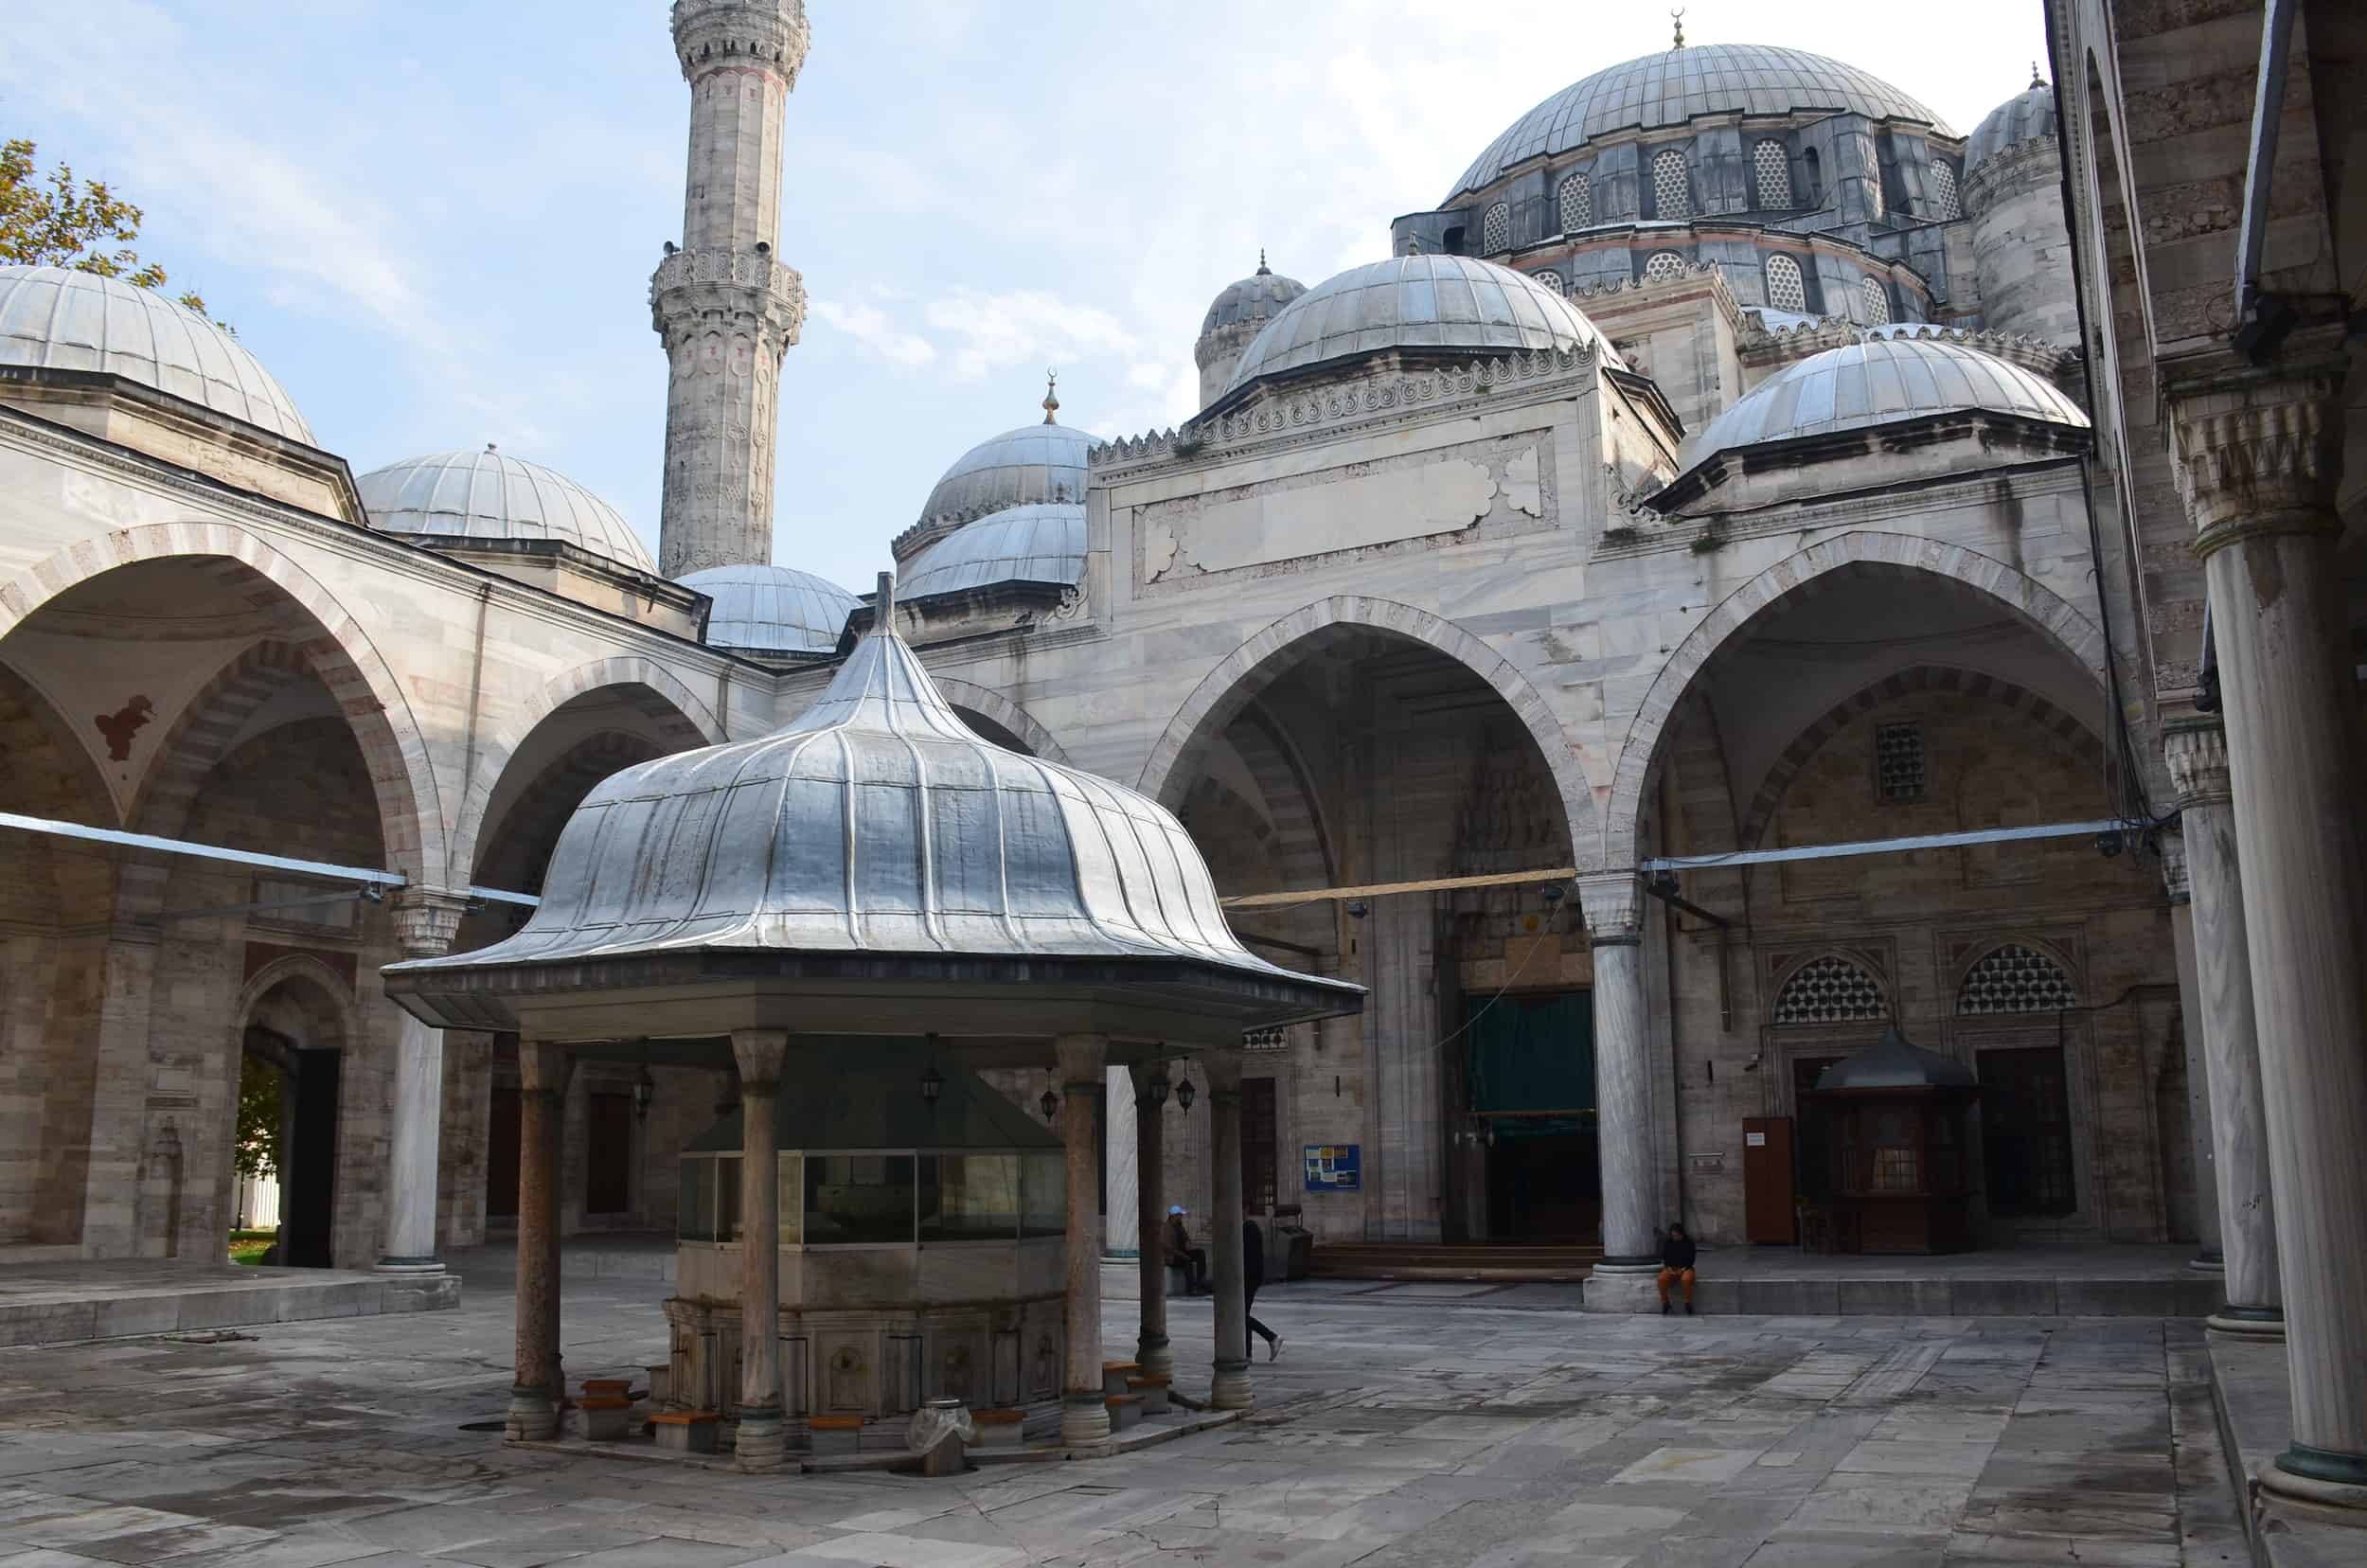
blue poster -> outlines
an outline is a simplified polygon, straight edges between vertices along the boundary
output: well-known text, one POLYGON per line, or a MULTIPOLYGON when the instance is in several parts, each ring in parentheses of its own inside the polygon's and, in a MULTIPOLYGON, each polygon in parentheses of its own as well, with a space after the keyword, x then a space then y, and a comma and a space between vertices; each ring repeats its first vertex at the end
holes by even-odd
POLYGON ((1361 1146, 1353 1144, 1304 1146, 1305 1186, 1308 1191, 1361 1191, 1361 1146))

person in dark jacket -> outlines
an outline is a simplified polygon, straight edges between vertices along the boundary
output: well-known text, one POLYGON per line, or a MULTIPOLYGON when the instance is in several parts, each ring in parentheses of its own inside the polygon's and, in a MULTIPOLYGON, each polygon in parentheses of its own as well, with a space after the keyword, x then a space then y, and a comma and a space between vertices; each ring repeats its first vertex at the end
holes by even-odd
POLYGON ((1693 1239, 1686 1234, 1681 1221, 1671 1223, 1664 1235, 1661 1255, 1662 1265, 1657 1280, 1662 1314, 1671 1312, 1670 1289, 1672 1285, 1682 1280, 1686 1313, 1694 1314, 1697 1248, 1693 1239))
POLYGON ((1261 1230, 1254 1221, 1245 1220, 1243 1227, 1243 1250, 1244 1309, 1248 1329, 1265 1340, 1268 1345, 1270 1362, 1278 1359, 1281 1337, 1266 1327, 1255 1315, 1247 1315, 1264 1277, 1264 1258, 1261 1230))
POLYGON ((1166 1262, 1172 1266, 1182 1268, 1186 1274, 1186 1294, 1203 1293, 1208 1288, 1206 1252, 1193 1246, 1185 1223, 1185 1210, 1180 1206, 1170 1206, 1165 1238, 1166 1262))

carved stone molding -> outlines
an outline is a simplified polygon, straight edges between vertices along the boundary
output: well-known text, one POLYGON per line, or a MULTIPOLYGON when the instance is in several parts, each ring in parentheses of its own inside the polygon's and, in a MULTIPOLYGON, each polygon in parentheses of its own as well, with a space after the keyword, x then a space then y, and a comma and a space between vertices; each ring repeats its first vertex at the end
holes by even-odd
POLYGON ((2223 383, 2172 398, 2172 443, 2176 482, 2198 531, 2197 551, 2202 554, 2264 526, 2279 532, 2336 527, 2331 490, 2340 472, 2339 378, 2329 374, 2310 374, 2278 380, 2223 383))
POLYGON ((1641 939, 1643 885, 1634 874, 1624 871, 1578 878, 1578 891, 1588 936, 1593 945, 1632 944, 1641 939))
POLYGON ((2171 831, 2162 835, 2161 846, 2162 876, 2169 901, 2173 906, 2189 905, 2192 900, 2188 860, 2183 836, 2180 832, 2171 831))
POLYGON ((2233 796, 2228 749, 2224 727, 2217 720, 2191 719, 2172 722, 2165 725, 2163 742, 2165 760, 2180 809, 2233 803, 2233 796))
POLYGON ((739 65, 776 70, 793 89, 810 46, 810 27, 803 0, 674 0, 671 27, 685 80, 695 81, 704 72, 739 65))
POLYGON ((764 330, 774 365, 800 338, 807 307, 799 271, 766 256, 717 248, 680 251, 664 258, 652 276, 650 294, 653 327, 671 351, 683 333, 712 323, 714 316, 750 324, 764 330))
POLYGON ((406 888, 395 894, 392 902, 398 941, 406 959, 441 957, 449 951, 469 903, 467 896, 427 889, 406 888))

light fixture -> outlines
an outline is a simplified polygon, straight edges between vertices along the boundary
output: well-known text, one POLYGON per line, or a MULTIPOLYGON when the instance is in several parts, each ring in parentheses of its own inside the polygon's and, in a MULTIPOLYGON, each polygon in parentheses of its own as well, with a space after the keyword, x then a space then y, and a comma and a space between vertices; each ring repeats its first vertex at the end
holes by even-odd
POLYGON ((1182 1110, 1187 1113, 1192 1109, 1197 1096, 1197 1089, 1187 1076, 1175 1088, 1176 1096, 1182 1110))
POLYGON ((1364 918, 1370 914, 1370 905, 1362 900, 1348 901, 1345 906, 1346 913, 1352 918, 1360 920, 1364 918))
POLYGON ((632 1092, 632 1102, 637 1119, 646 1122, 654 1096, 655 1084, 646 1063, 641 1067, 632 1092))
POLYGON ((1166 1078, 1163 1075, 1147 1079, 1144 1092, 1148 1103, 1154 1109, 1163 1106, 1169 1095, 1170 1087, 1166 1078))
POLYGON ((1556 908, 1566 895, 1566 888, 1560 883, 1557 882, 1546 885, 1540 892, 1549 912, 1556 908))
POLYGON ((2123 834, 2117 829, 2109 829, 2098 834, 2095 841, 2095 846, 2100 855, 2107 859, 2116 858, 2122 853, 2124 846, 2123 834))
POLYGON ((1044 1116, 1048 1123, 1056 1118, 1060 1103, 1059 1096, 1052 1090, 1047 1088, 1039 1102, 1044 1116))
POLYGON ((938 1102, 944 1087, 944 1078, 933 1062, 924 1072, 920 1080, 920 1092, 925 1102, 933 1107, 938 1102))

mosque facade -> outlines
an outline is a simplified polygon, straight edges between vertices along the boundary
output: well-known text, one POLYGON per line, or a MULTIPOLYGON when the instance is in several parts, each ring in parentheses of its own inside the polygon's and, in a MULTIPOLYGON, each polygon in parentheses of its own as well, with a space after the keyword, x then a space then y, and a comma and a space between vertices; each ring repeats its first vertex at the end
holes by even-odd
MULTIPOLYGON (((1218 294, 1193 347, 1203 407, 1179 429, 1100 442, 1045 404, 954 459, 894 538, 896 626, 966 724, 999 746, 1115 780, 1176 812, 1207 861, 1238 939, 1263 960, 1369 991, 1362 1014, 1257 1032, 1241 1086, 1245 1203, 1327 1245, 1558 1241, 1603 1248, 1589 1305, 1636 1306, 1655 1227, 1676 1217, 1714 1245, 1796 1236, 1814 1172, 1768 1165, 1770 1135, 1814 1141, 1816 1076, 1892 1028, 1970 1067, 1983 1090, 1969 1163, 1980 1241, 2218 1241, 2221 1185, 2176 786, 2163 745, 2205 686, 2199 608, 2132 520, 2162 502, 2099 450, 2096 381, 2052 85, 2034 78, 1967 134, 1869 73, 1798 49, 1693 43, 1587 75, 1489 141, 1439 205, 1389 222, 1382 258, 1307 287, 1267 264, 1218 294)), ((693 97, 685 225, 649 288, 670 380, 658 558, 599 497, 512 453, 459 450, 353 472, 236 339, 150 294, 82 274, 0 267, 0 1257, 212 1259, 226 1223, 242 1063, 285 1076, 286 1259, 436 1274, 438 1253, 510 1233, 518 1208, 521 1042, 501 1032, 433 1028, 386 999, 381 967, 487 948, 520 929, 569 817, 604 778, 655 757, 766 736, 798 720, 871 623, 877 601, 773 561, 773 426, 794 383, 803 286, 778 251, 781 130, 810 35, 802 0, 677 0, 674 54, 693 97)), ((734 1096, 728 1075, 611 1049, 566 1089, 560 1220, 569 1233, 673 1228, 676 1157, 734 1096)), ((1102 1200, 1116 1251, 1130 1246, 1136 1094, 1121 1067, 1107 1085, 1102 1200)), ((1165 1190, 1197 1215, 1212 1203, 1207 1124, 1169 1106, 1165 1190)), ((994 1072, 1024 1106, 1053 1082, 1050 1061, 994 1072)))

